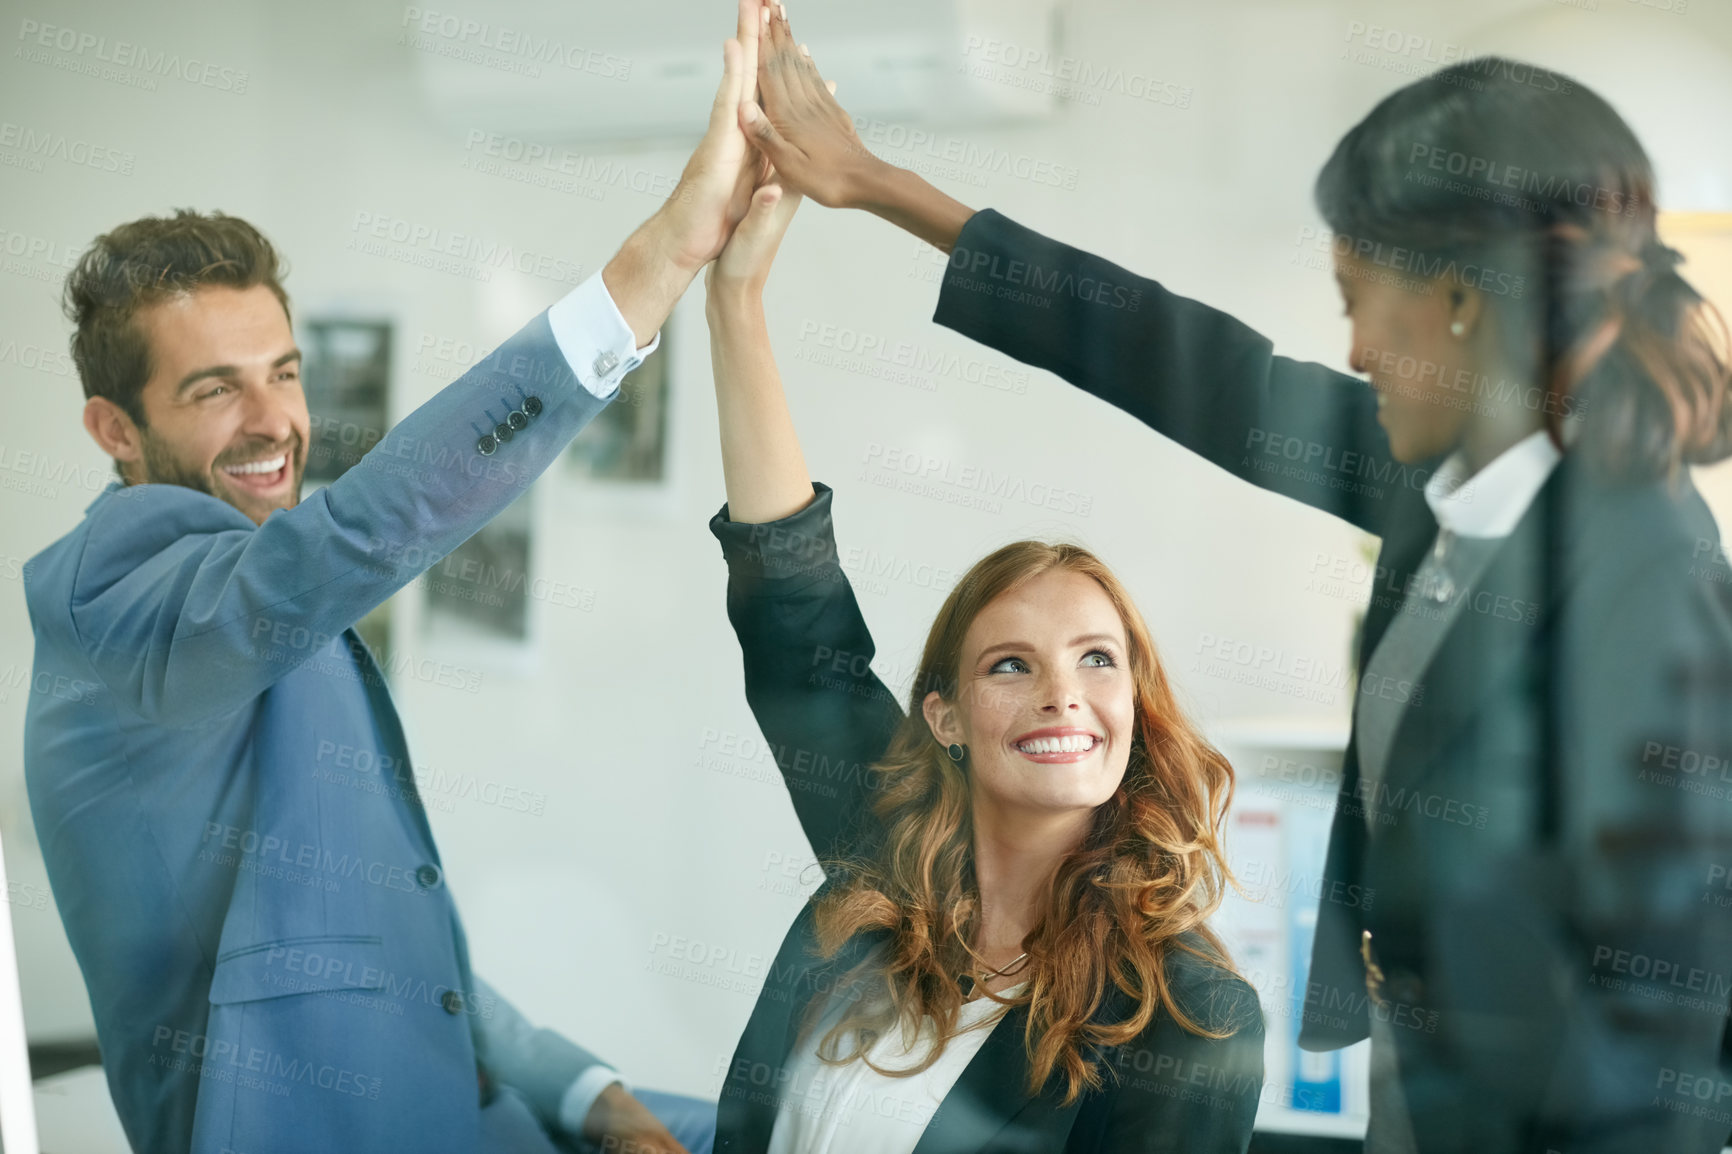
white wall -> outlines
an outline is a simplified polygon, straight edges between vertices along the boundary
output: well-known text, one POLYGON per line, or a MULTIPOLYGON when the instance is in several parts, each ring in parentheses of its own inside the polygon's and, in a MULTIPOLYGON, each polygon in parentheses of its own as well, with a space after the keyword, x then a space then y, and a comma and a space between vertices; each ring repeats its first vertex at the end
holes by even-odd
MULTIPOLYGON (((537 572, 596 592, 593 612, 539 605, 540 651, 527 665, 459 650, 485 677, 477 695, 411 682, 396 689, 414 754, 440 765, 547 795, 540 817, 460 799, 431 815, 480 970, 531 1014, 606 1054, 638 1083, 709 1094, 748 1014, 761 972, 801 900, 774 864, 807 852, 780 787, 752 778, 768 764, 723 758, 706 734, 754 735, 740 689, 738 650, 722 612, 725 568, 704 523, 722 500, 700 288, 687 297, 671 326, 673 479, 662 496, 595 494, 557 469, 536 487, 537 572), (650 969, 676 935, 719 948, 718 961, 668 977, 650 969)), ((552 281, 498 277, 487 286, 349 250, 356 213, 373 212, 499 240, 597 268, 656 200, 620 187, 595 200, 466 171, 463 133, 431 127, 414 91, 412 50, 396 43, 404 9, 388 2, 192 3, 161 13, 114 1, 4 4, 9 40, 31 19, 177 51, 249 73, 244 95, 164 79, 149 93, 8 54, 0 79, 0 120, 133 154, 129 176, 48 161, 41 172, 0 165, 0 228, 72 253, 119 221, 185 204, 249 217, 289 255, 298 316, 342 306, 393 316, 403 337, 394 385, 400 415, 449 379, 412 371, 423 335, 495 343, 559 294, 552 281)), ((835 485, 841 543, 958 571, 999 543, 1030 535, 1075 537, 1097 550, 1128 580, 1191 704, 1209 722, 1245 715, 1345 718, 1346 691, 1320 703, 1193 671, 1204 636, 1242 638, 1298 657, 1345 661, 1354 602, 1307 588, 1318 558, 1358 556, 1352 530, 1204 468, 1121 414, 1040 373, 1022 397, 943 377, 930 392, 801 361, 824 324, 1007 364, 932 324, 931 254, 875 219, 805 207, 768 291, 773 332, 814 476, 835 485), (1071 519, 1022 506, 991 514, 885 491, 858 480, 872 444, 943 456, 1089 494, 1092 513, 1071 519)), ((1236 313, 1289 353, 1343 367, 1347 335, 1329 273, 1293 264, 1301 229, 1315 225, 1309 183, 1336 138, 1404 73, 1343 58, 1350 21, 1395 24, 1444 44, 1528 3, 1077 0, 1067 11, 1067 52, 1097 66, 1116 65, 1194 89, 1185 111, 1108 93, 1037 128, 967 135, 1077 172, 1074 191, 995 174, 940 182, 971 205, 991 207, 1236 313)), ((2 476, 21 450, 84 468, 99 489, 106 464, 81 430, 76 379, 22 365, 11 344, 64 350, 68 327, 56 309, 59 268, 14 256, 0 270, 0 387, 5 393, 2 476)), ((0 822, 14 893, 27 1013, 35 1038, 73 1037, 90 1029, 82 988, 44 888, 20 768, 25 689, 0 699, 0 822)), ((27 671, 32 647, 17 565, 74 525, 94 493, 75 483, 0 494, 0 666, 27 671)), ((880 668, 899 690, 943 593, 909 581, 861 594, 879 643, 880 668)), ((1600 12, 1569 8, 1580 20, 1687 20, 1692 33, 1731 42, 1724 17, 1696 7, 1682 17, 1599 0, 1600 12)), ((669 19, 730 35, 731 5, 682 3, 669 19)), ((684 150, 657 147, 624 158, 656 174, 677 174, 684 150)), ((412 590, 397 619, 425 652, 412 590)), ((1381 63, 1422 68, 1413 55, 1381 63)))

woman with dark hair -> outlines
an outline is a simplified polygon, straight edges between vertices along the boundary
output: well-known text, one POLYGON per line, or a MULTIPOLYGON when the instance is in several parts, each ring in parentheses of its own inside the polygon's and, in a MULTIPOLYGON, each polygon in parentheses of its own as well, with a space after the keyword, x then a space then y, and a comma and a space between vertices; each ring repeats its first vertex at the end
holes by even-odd
POLYGON ((1352 331, 1351 376, 1274 356, 1267 340, 1234 318, 985 210, 977 213, 866 150, 779 10, 766 17, 757 101, 742 105, 742 124, 788 186, 827 205, 866 208, 951 254, 935 320, 1081 387, 1240 478, 1338 516, 1383 539, 1357 663, 1358 689, 1327 861, 1299 1044, 1317 1050, 1372 1039, 1372 1106, 1367 1148, 1379 1151, 1717 1151, 1732 1125, 1732 1040, 1723 1043, 1732 977, 1732 903, 1713 888, 1732 860, 1732 793, 1706 778, 1732 754, 1732 604, 1718 530, 1688 471, 1732 452, 1725 332, 1657 236, 1653 169, 1631 130, 1601 98, 1572 80, 1500 57, 1466 61, 1391 94, 1341 141, 1316 183, 1352 331), (1366 907, 1326 895, 1375 891, 1366 907))
POLYGON ((773 750, 826 880, 791 928, 770 970, 719 1097, 717 1150, 743 1154, 935 1154, 940 1151, 1243 1154, 1262 1090, 1263 1023, 1257 998, 1206 923, 1223 893, 1222 823, 1233 785, 1232 768, 1182 714, 1141 616, 1124 588, 1099 559, 1078 546, 1019 540, 992 553, 959 578, 931 627, 905 713, 869 667, 875 647, 836 555, 829 488, 810 481, 771 354, 760 293, 771 261, 799 198, 770 183, 761 188, 709 277, 707 299, 728 502, 710 523, 729 565, 728 612, 743 647, 746 697, 773 750))

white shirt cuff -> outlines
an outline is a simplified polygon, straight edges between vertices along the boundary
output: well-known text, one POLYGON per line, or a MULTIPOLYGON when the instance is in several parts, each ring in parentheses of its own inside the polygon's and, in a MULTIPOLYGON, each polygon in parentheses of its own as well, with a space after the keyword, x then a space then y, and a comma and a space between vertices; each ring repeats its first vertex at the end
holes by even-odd
POLYGON ((629 1087, 617 1072, 605 1065, 597 1064, 588 1069, 574 1081, 561 1098, 559 1110, 559 1124, 566 1133, 574 1137, 581 1136, 587 1115, 601 1092, 616 1082, 629 1091, 629 1087))
POLYGON ((610 399, 617 394, 620 380, 637 367, 659 346, 660 331, 645 348, 635 348, 635 335, 614 301, 597 271, 548 309, 548 318, 555 340, 571 369, 586 389, 599 398, 610 399))

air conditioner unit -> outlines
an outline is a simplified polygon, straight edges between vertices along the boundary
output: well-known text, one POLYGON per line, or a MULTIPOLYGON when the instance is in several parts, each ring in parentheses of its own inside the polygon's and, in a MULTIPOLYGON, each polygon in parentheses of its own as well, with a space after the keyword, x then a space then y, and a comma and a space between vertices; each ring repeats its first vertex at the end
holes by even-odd
MULTIPOLYGON (((410 55, 426 106, 437 121, 449 128, 565 142, 684 142, 701 135, 722 70, 721 42, 734 33, 734 7, 720 0, 650 0, 630 5, 520 0, 458 9, 431 1, 404 9, 397 40, 410 55)), ((800 0, 789 16, 826 77, 838 83, 838 97, 855 118, 955 128, 1037 121, 1054 115, 1063 83, 1055 77, 1060 0, 885 0, 865 5, 800 0)))

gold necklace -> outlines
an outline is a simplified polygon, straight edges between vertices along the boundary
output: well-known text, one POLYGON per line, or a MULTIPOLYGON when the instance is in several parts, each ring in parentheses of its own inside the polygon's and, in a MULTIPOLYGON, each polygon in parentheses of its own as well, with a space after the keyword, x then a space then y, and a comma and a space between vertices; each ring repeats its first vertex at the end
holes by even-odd
POLYGON ((961 976, 959 982, 966 983, 962 991, 965 999, 972 998, 974 991, 992 979, 1009 975, 1017 969, 1019 965, 1029 957, 1026 951, 1003 967, 983 974, 977 979, 972 975, 966 974, 961 976))

